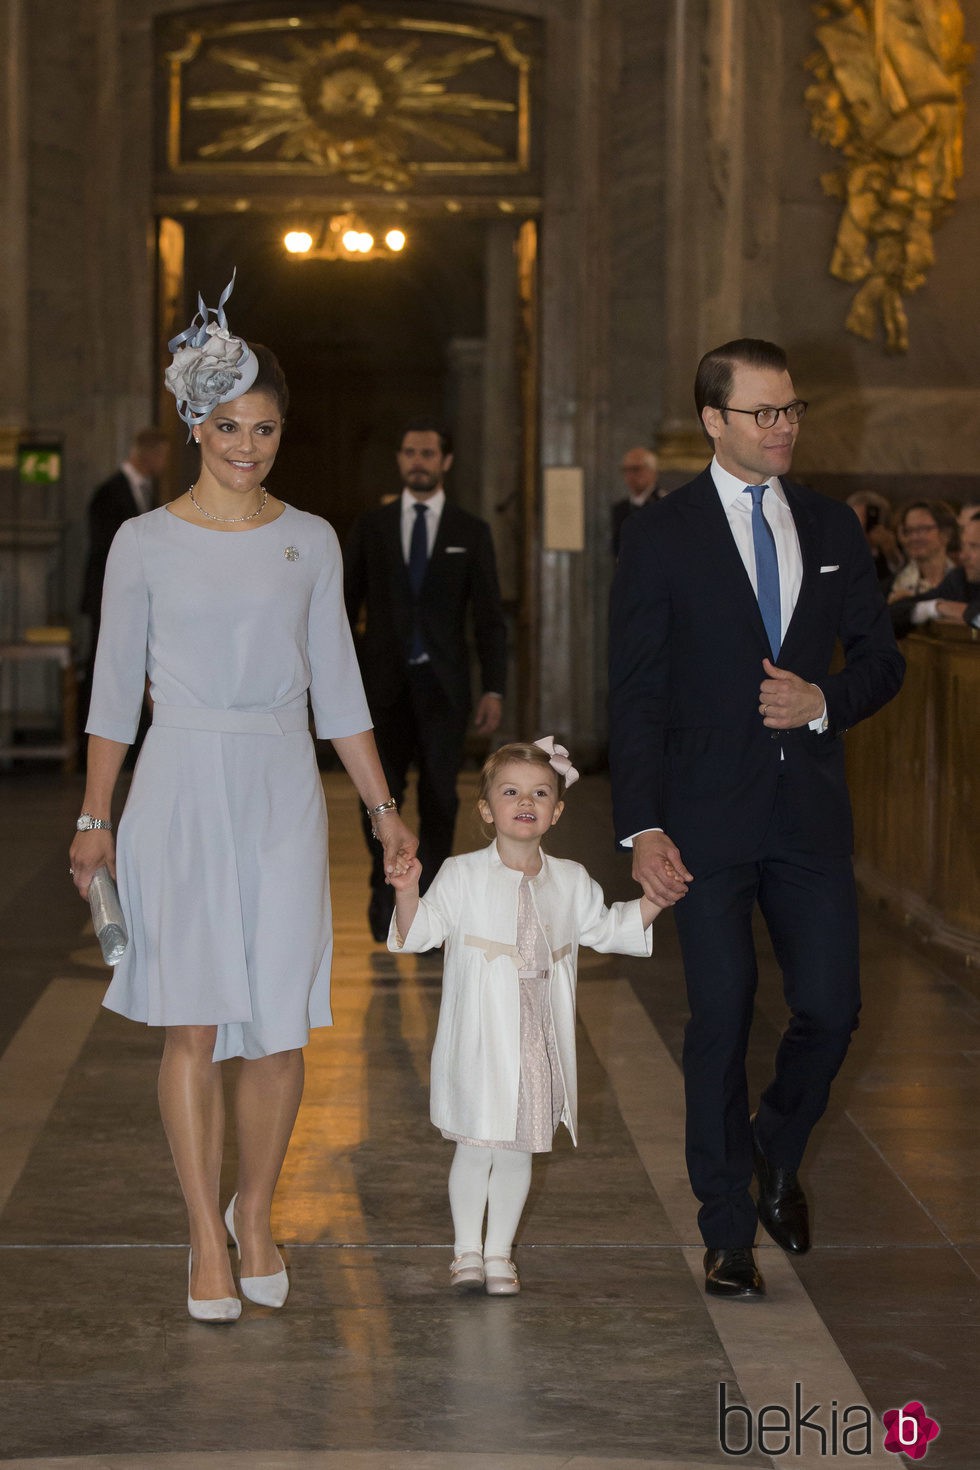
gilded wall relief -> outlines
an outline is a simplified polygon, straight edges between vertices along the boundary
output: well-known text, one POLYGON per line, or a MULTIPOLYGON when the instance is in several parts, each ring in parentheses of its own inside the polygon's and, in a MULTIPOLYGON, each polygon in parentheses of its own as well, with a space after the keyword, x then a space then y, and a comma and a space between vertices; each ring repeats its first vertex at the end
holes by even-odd
POLYGON ((903 298, 921 287, 934 260, 933 231, 953 204, 962 167, 964 95, 973 48, 964 42, 964 17, 959 0, 821 0, 813 6, 816 17, 815 34, 821 48, 806 63, 817 79, 806 91, 813 135, 842 153, 844 165, 821 178, 825 193, 844 202, 829 269, 840 280, 860 283, 845 323, 849 331, 870 341, 882 330, 887 351, 904 352, 908 347, 908 322, 903 298))
POLYGON ((169 52, 168 167, 176 173, 214 169, 262 174, 319 174, 347 184, 391 191, 410 191, 425 175, 458 176, 516 174, 530 169, 530 56, 520 47, 522 24, 479 23, 479 13, 466 10, 467 23, 392 11, 347 5, 312 9, 270 19, 208 20, 188 29, 169 52))

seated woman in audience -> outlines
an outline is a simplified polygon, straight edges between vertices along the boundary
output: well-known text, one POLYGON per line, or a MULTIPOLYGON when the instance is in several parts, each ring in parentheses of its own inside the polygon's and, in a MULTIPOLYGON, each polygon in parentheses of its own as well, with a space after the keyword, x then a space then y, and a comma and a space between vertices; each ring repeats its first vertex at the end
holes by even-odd
POLYGON ((901 512, 897 526, 899 539, 909 559, 909 564, 894 577, 888 596, 889 603, 920 595, 936 587, 955 564, 950 555, 950 547, 956 544, 957 523, 955 514, 950 504, 940 500, 930 502, 921 500, 908 503, 901 512))
POLYGON ((960 564, 948 572, 937 586, 918 596, 892 602, 889 609, 897 636, 904 636, 913 626, 930 621, 961 623, 980 629, 980 512, 966 524, 961 536, 960 564))

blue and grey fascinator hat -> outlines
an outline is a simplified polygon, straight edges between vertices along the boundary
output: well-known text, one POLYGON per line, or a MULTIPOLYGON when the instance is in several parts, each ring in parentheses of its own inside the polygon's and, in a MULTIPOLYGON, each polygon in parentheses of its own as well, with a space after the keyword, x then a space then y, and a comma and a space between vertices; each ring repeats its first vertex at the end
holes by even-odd
POLYGON ((198 310, 189 327, 168 342, 168 350, 174 354, 172 363, 165 371, 165 386, 175 396, 178 413, 190 430, 208 418, 218 404, 230 401, 250 391, 258 372, 258 362, 245 341, 233 335, 229 329, 224 307, 233 290, 237 271, 222 292, 217 308, 208 308, 199 293, 198 310))

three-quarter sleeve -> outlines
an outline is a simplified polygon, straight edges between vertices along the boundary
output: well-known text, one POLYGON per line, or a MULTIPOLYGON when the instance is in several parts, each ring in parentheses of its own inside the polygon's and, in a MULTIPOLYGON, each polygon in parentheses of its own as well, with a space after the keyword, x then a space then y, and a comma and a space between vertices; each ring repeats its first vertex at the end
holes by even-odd
POLYGON ((310 696, 317 736, 327 739, 341 738, 373 728, 344 602, 342 557, 336 535, 329 523, 323 522, 324 537, 322 561, 310 602, 308 652, 311 673, 310 696))
POLYGON ((85 732, 130 745, 135 738, 145 691, 149 618, 149 594, 135 518, 124 522, 114 538, 108 556, 103 590, 100 631, 94 669, 92 693, 85 732))

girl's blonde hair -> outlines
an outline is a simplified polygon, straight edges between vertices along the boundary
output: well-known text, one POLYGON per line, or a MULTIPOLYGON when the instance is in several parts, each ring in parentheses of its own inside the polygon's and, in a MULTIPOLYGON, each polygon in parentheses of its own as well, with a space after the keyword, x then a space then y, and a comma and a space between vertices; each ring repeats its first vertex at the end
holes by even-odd
POLYGON ((552 766, 547 752, 532 742, 526 741, 519 741, 506 744, 495 751, 487 758, 481 771, 478 800, 487 801, 494 781, 502 768, 509 763, 521 763, 541 766, 550 771, 557 781, 557 792, 559 800, 565 796, 565 777, 552 766))

